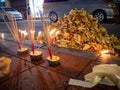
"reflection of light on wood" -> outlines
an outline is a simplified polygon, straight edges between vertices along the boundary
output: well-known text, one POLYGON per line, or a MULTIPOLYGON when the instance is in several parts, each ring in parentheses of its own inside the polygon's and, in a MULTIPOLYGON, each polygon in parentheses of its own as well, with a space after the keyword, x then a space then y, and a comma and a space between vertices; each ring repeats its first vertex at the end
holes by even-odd
POLYGON ((111 51, 109 50, 104 50, 102 51, 101 52, 101 57, 100 61, 103 62, 108 62, 111 58, 111 51))
POLYGON ((109 54, 102 54, 100 58, 101 63, 102 62, 106 62, 110 61, 111 57, 111 55, 109 54))
POLYGON ((1 38, 4 39, 5 38, 5 34, 3 33, 1 33, 1 38))

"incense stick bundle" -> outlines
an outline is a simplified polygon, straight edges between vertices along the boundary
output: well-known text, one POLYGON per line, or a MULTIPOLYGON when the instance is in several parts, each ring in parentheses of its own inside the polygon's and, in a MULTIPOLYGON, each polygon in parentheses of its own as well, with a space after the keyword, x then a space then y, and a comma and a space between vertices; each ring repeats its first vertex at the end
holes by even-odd
POLYGON ((42 12, 40 12, 41 20, 42 24, 45 37, 46 37, 48 50, 50 57, 51 60, 52 58, 52 49, 49 36, 48 31, 48 23, 45 22, 43 17, 42 12))
POLYGON ((27 26, 28 34, 28 38, 29 38, 31 42, 31 46, 33 54, 34 54, 34 43, 35 39, 34 41, 35 37, 35 17, 34 19, 32 14, 28 15, 27 16, 27 26))
POLYGON ((10 15, 7 15, 7 18, 11 21, 8 22, 5 18, 3 19, 8 29, 12 35, 13 37, 16 41, 19 49, 21 49, 19 36, 18 32, 18 28, 16 20, 16 18, 10 15))

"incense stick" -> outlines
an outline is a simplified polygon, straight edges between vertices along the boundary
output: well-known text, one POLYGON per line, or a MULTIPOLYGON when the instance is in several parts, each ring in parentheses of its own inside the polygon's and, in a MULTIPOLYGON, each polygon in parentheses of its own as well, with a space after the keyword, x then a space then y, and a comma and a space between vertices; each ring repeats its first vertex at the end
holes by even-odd
POLYGON ((34 36, 35 32, 35 21, 32 14, 28 15, 27 16, 27 26, 28 32, 28 36, 31 42, 31 46, 33 54, 34 54, 34 43, 35 39, 34 41, 35 37, 34 39, 35 35, 34 36))
POLYGON ((41 19, 42 24, 45 37, 46 37, 48 50, 50 57, 51 60, 52 58, 52 50, 50 41, 48 35, 49 35, 47 29, 48 31, 48 24, 44 22, 44 19, 42 13, 40 13, 41 19))

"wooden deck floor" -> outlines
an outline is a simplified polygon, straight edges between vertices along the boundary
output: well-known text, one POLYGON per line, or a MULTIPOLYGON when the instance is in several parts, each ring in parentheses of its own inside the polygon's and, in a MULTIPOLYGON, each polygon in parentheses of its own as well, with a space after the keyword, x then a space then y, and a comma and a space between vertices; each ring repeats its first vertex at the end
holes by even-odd
MULTIPOLYGON (((104 85, 100 85, 100 84, 94 87, 89 89, 87 88, 69 85, 68 84, 70 78, 84 80, 84 75, 85 75, 91 72, 93 66, 96 65, 103 63, 112 63, 120 65, 120 57, 117 57, 110 55, 107 57, 105 57, 101 55, 96 55, 89 53, 80 51, 76 51, 71 49, 57 48, 53 48, 53 52, 54 54, 59 56, 60 58, 60 65, 53 67, 49 66, 48 61, 47 63, 46 57, 49 55, 47 50, 46 45, 40 46, 40 48, 39 49, 36 43, 35 46, 35 50, 39 50, 42 51, 43 55, 42 56, 42 60, 35 62, 37 61, 31 61, 30 56, 29 54, 23 55, 17 55, 17 47, 16 43, 12 37, 11 36, 7 36, 4 40, 2 39, 0 39, 0 57, 5 56, 11 59, 10 72, 10 74, 3 78, 0 78, 0 90, 116 90, 118 89, 116 86, 114 87, 104 85)), ((29 41, 25 41, 27 42, 23 45, 26 46, 31 52, 31 46, 29 41)))

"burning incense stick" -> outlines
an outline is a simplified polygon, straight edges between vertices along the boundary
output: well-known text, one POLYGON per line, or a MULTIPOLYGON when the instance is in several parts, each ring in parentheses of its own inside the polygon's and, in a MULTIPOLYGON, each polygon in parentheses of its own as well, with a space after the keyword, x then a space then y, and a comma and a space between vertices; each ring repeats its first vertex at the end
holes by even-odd
POLYGON ((31 46, 33 54, 34 54, 34 41, 35 37, 34 39, 35 35, 34 36, 35 32, 35 19, 34 19, 32 14, 30 15, 28 15, 27 18, 27 26, 28 32, 28 36, 31 42, 31 46))
POLYGON ((16 18, 11 16, 12 15, 7 15, 7 16, 10 21, 11 22, 6 21, 5 18, 3 19, 5 23, 8 28, 8 29, 11 33, 14 39, 15 39, 19 49, 21 49, 19 36, 18 32, 17 21, 16 23, 16 18))
POLYGON ((47 23, 44 22, 44 18, 43 17, 42 12, 40 12, 41 19, 44 32, 47 42, 48 51, 50 56, 50 59, 52 59, 52 51, 50 41, 48 35, 49 37, 48 30, 47 32, 48 27, 47 23))

